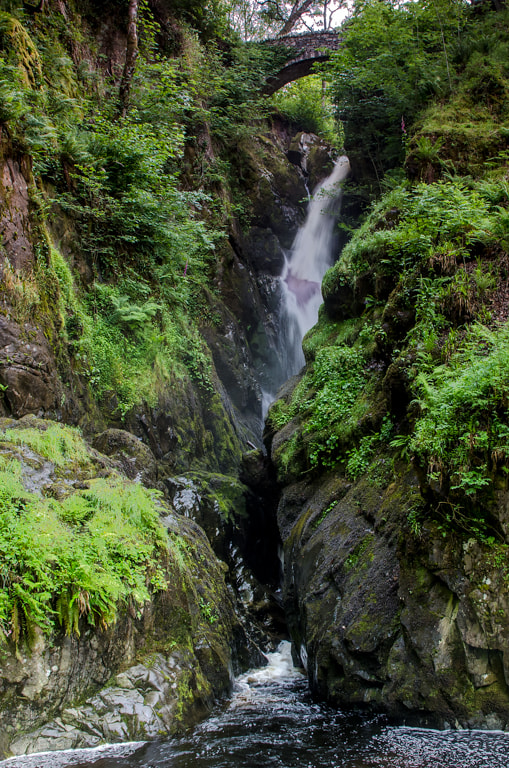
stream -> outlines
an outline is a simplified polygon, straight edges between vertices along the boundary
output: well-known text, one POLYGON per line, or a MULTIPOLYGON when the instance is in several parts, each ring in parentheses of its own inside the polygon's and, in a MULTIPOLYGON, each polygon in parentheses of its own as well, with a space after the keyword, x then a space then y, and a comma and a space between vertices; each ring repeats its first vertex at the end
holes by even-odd
POLYGON ((392 725, 382 716, 339 711, 313 701, 308 691, 306 678, 292 665, 289 643, 283 642, 276 652, 268 655, 268 666, 237 677, 231 699, 216 708, 210 717, 185 735, 168 741, 105 746, 97 749, 77 750, 13 758, 0 763, 3 768, 167 768, 326 768, 506 768, 509 764, 509 733, 489 731, 443 731, 392 725))
MULTIPOLYGON (((383 715, 338 710, 313 700, 304 674, 293 667, 290 642, 282 642, 276 652, 267 655, 268 665, 239 676, 235 681, 231 699, 218 705, 207 719, 181 736, 163 741, 108 745, 99 748, 37 754, 0 761, 1 768, 190 768, 509 768, 509 734, 495 731, 437 730, 393 724, 383 715)), ((321 280, 332 259, 341 197, 340 182, 346 178, 349 167, 347 157, 337 161, 332 173, 317 189, 309 205, 306 221, 299 231, 280 277, 283 298, 281 346, 285 356, 285 377, 295 374, 304 363, 301 338, 316 321, 321 300, 321 280)), ((275 394, 265 392, 264 414, 275 394)))

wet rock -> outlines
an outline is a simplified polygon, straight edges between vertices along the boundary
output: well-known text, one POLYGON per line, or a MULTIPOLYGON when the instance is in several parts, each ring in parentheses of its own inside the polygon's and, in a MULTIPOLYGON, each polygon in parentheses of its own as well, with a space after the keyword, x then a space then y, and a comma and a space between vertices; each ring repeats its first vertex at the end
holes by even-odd
POLYGON ((256 492, 265 494, 268 493, 272 495, 274 494, 275 479, 273 471, 273 467, 267 455, 261 449, 255 449, 243 454, 242 459, 240 473, 240 480, 256 492))
POLYGON ((243 172, 245 176, 251 175, 251 182, 246 188, 253 208, 253 225, 262 229, 269 229, 276 235, 284 248, 289 248, 304 217, 307 194, 303 173, 286 159, 284 146, 272 137, 268 138, 259 137, 257 151, 250 147, 244 147, 245 158, 243 172))
POLYGON ((242 249, 256 273, 266 273, 274 276, 278 276, 282 273, 285 261, 284 251, 279 240, 271 229, 252 226, 244 236, 242 240, 242 249))
POLYGON ((311 191, 331 172, 334 164, 330 146, 313 134, 304 132, 300 132, 293 137, 287 152, 287 156, 289 160, 303 171, 308 181, 308 186, 311 191))
POLYGON ((11 743, 10 750, 15 756, 48 750, 93 747, 101 743, 153 739, 174 733, 178 719, 178 709, 181 705, 179 690, 186 679, 196 672, 196 661, 191 654, 176 653, 169 656, 154 654, 150 659, 150 665, 136 664, 115 677, 113 683, 78 707, 69 707, 63 710, 58 718, 29 734, 16 739, 11 743))
POLYGON ((172 504, 177 513, 196 521, 205 531, 217 556, 224 562, 228 581, 236 600, 236 611, 245 628, 248 639, 247 649, 242 652, 248 666, 265 664, 261 649, 267 649, 271 639, 280 638, 283 624, 280 603, 276 595, 280 578, 278 552, 279 539, 272 508, 267 499, 250 490, 235 478, 211 473, 194 473, 166 479, 166 483, 172 504))
POLYGON ((436 726, 456 723, 464 727, 506 727, 509 722, 509 699, 507 653, 509 642, 509 604, 496 561, 484 544, 443 538, 431 522, 418 538, 410 533, 406 520, 408 511, 422 506, 417 479, 410 473, 397 476, 396 481, 384 487, 364 478, 351 485, 332 473, 321 478, 291 484, 283 490, 278 509, 278 522, 284 544, 285 565, 284 602, 296 653, 307 666, 310 685, 315 692, 340 706, 360 705, 383 709, 400 718, 413 712, 436 726))
MULTIPOLYGON (((2 197, 5 202, 0 208, 0 232, 5 250, 9 255, 13 269, 18 270, 28 265, 33 257, 32 232, 30 213, 29 184, 31 180, 31 161, 27 156, 9 152, 0 164, 0 181, 2 197)), ((7 148, 7 144, 4 140, 2 149, 7 148)), ((0 132, 0 142, 2 138, 2 132, 0 132)))
MULTIPOLYGON (((136 611, 127 606, 118 606, 117 619, 106 627, 91 627, 84 618, 80 620, 80 635, 55 630, 50 635, 33 625, 30 645, 12 643, 5 637, 0 645, 0 755, 95 745, 101 742, 158 737, 162 733, 172 733, 207 714, 216 698, 229 692, 231 664, 238 663, 248 644, 243 627, 234 614, 234 604, 224 580, 224 568, 212 551, 203 530, 193 521, 175 513, 159 500, 161 520, 170 532, 168 559, 160 564, 167 572, 167 588, 152 594, 151 600, 136 611), (240 658, 232 660, 232 648, 240 658)), ((30 416, 18 421, 4 418, 0 420, 0 453, 17 461, 32 493, 51 496, 57 479, 66 496, 94 481, 98 473, 115 473, 118 479, 120 464, 92 449, 81 446, 79 463, 74 456, 68 456, 68 466, 62 464, 62 455, 53 463, 13 438, 17 431, 37 444, 37 432, 51 428, 58 433, 62 426, 30 416)), ((111 445, 117 446, 119 436, 114 434, 111 445)))
POLYGON ((148 487, 154 487, 157 482, 157 466, 155 457, 149 447, 131 433, 124 430, 110 428, 96 436, 93 441, 93 447, 102 453, 118 461, 125 475, 130 479, 141 482, 148 487))
POLYGON ((40 329, 28 323, 22 327, 16 322, 0 314, 0 382, 5 388, 3 392, 4 411, 16 417, 21 417, 29 413, 45 413, 55 408, 59 397, 64 392, 58 378, 55 358, 44 335, 40 329))

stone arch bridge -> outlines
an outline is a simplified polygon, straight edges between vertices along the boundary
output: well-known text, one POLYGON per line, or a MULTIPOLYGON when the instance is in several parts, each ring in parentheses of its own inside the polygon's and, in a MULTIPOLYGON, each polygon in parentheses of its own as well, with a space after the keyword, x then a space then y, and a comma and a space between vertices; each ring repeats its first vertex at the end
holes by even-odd
POLYGON ((328 60, 331 51, 337 50, 341 44, 341 40, 336 31, 326 30, 325 31, 309 32, 296 35, 288 35, 264 41, 265 45, 273 47, 280 46, 289 50, 289 59, 282 69, 274 76, 269 78, 264 89, 264 93, 271 95, 288 83, 311 74, 313 65, 317 62, 328 60))

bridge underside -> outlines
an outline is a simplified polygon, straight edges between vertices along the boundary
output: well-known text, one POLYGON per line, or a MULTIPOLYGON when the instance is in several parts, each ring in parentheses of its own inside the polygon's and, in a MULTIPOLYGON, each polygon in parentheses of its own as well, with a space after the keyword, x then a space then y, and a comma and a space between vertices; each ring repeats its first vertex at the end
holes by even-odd
POLYGON ((293 61, 287 65, 275 76, 269 79, 266 84, 263 91, 266 95, 271 95, 284 86, 289 83, 311 74, 313 66, 316 62, 326 61, 328 58, 328 54, 317 56, 312 58, 293 61))

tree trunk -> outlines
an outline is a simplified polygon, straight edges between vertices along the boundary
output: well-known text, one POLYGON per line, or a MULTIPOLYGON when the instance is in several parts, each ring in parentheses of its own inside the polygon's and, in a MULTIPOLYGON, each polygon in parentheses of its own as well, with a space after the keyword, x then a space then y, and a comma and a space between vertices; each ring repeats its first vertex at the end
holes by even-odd
POLYGON ((137 25, 139 0, 129 0, 126 57, 119 92, 119 107, 118 114, 122 117, 126 116, 129 106, 130 90, 138 53, 138 40, 137 25))
POLYGON ((314 0, 304 0, 301 3, 295 2, 290 15, 279 33, 279 36, 289 34, 299 20, 314 3, 314 0))

